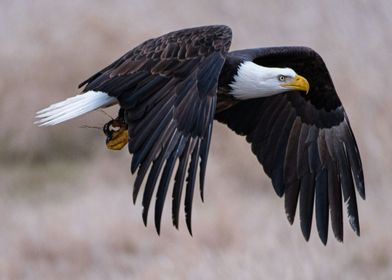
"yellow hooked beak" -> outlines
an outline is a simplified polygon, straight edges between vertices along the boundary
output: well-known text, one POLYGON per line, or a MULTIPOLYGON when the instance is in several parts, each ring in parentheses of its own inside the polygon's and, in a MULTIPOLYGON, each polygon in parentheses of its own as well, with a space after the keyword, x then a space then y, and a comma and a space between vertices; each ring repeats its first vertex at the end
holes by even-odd
POLYGON ((304 91, 306 92, 306 95, 309 91, 309 87, 310 88, 308 81, 303 77, 299 75, 296 75, 293 79, 293 80, 287 83, 283 84, 282 85, 282 86, 291 90, 295 90, 304 91))

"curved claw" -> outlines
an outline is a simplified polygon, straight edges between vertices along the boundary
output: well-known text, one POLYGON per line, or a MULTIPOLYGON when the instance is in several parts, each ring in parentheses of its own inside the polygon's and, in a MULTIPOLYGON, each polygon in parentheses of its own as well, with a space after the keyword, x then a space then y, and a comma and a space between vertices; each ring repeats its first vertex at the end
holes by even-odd
POLYGON ((106 123, 103 129, 104 132, 107 137, 106 140, 106 145, 108 149, 115 150, 121 150, 128 142, 128 129, 127 124, 117 119, 113 120, 109 121, 111 122, 106 123))

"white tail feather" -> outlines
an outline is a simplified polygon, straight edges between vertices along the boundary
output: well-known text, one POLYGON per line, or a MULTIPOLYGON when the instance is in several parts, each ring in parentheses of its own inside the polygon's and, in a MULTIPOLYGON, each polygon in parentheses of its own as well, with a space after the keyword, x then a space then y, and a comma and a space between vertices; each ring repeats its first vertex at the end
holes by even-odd
POLYGON ((103 92, 97 91, 88 91, 88 92, 72 97, 60 102, 51 105, 46 108, 41 110, 36 113, 36 119, 38 120, 33 123, 43 126, 55 125, 63 122, 77 117, 100 108, 109 106, 117 103, 117 99, 103 92))

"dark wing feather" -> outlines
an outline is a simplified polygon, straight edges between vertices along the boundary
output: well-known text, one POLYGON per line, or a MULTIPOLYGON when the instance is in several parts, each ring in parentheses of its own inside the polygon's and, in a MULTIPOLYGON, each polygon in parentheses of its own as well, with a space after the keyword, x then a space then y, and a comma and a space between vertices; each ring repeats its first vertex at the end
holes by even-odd
POLYGON ((336 238, 343 241, 342 204, 342 196, 346 205, 351 226, 356 233, 360 234, 355 187, 362 198, 365 198, 364 179, 359 151, 346 114, 337 95, 327 69, 320 56, 311 49, 302 47, 280 47, 276 48, 255 49, 232 52, 227 55, 227 61, 249 60, 264 66, 293 68, 297 73, 307 78, 310 84, 310 92, 306 95, 297 91, 265 98, 241 101, 217 113, 215 117, 218 121, 225 123, 238 134, 247 136, 247 141, 251 143, 252 150, 272 180, 275 190, 279 196, 285 194, 285 209, 289 222, 293 223, 298 201, 301 227, 304 236, 307 240, 310 235, 314 205, 318 233, 323 243, 327 243, 328 231, 329 208, 331 215, 331 225, 336 238))
POLYGON ((216 94, 219 75, 231 42, 231 29, 225 26, 206 26, 173 32, 145 42, 138 46, 110 65, 79 85, 86 85, 84 91, 92 90, 103 91, 117 98, 121 107, 125 112, 124 117, 128 125, 129 143, 129 151, 132 155, 131 173, 138 172, 134 184, 133 199, 135 200, 146 178, 143 200, 143 222, 147 223, 148 210, 157 184, 158 188, 155 206, 155 223, 158 234, 160 230, 160 223, 165 199, 175 166, 178 161, 173 192, 173 223, 178 228, 178 218, 183 186, 186 179, 185 209, 187 226, 191 234, 191 213, 194 188, 198 165, 200 164, 200 189, 203 197, 203 186, 214 114, 216 106, 216 94))

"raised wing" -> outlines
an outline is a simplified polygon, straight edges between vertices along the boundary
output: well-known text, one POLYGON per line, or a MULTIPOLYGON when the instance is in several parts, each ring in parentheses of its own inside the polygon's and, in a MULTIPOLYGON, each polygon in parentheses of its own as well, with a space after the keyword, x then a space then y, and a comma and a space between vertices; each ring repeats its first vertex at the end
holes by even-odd
POLYGON ((129 152, 133 155, 131 167, 132 173, 137 172, 133 193, 134 202, 146 176, 143 198, 143 220, 146 225, 149 206, 155 187, 159 179, 155 209, 155 223, 158 234, 160 230, 160 222, 165 199, 171 177, 178 161, 174 184, 172 209, 173 223, 178 228, 179 211, 184 182, 186 178, 185 201, 186 224, 192 235, 191 224, 192 201, 198 165, 200 161, 200 184, 202 199, 205 173, 217 96, 216 95, 218 78, 231 42, 231 29, 226 26, 206 26, 173 32, 145 42, 132 50, 116 61, 81 84, 87 84, 84 91, 92 90, 103 91, 118 99, 121 107, 125 112, 124 117, 128 125, 129 143, 129 152))
POLYGON ((361 197, 365 198, 364 180, 361 161, 357 145, 346 114, 338 97, 327 69, 320 56, 311 49, 302 47, 280 47, 239 51, 229 53, 226 59, 240 59, 251 60, 263 66, 290 67, 300 75, 306 77, 310 84, 310 91, 307 95, 299 92, 295 92, 257 99, 242 101, 230 108, 217 113, 216 119, 226 124, 238 134, 245 135, 259 161, 263 166, 266 173, 271 178, 276 193, 280 196, 285 195, 285 209, 289 222, 293 223, 299 198, 299 214, 302 232, 306 240, 309 239, 311 228, 314 203, 315 201, 316 223, 320 238, 325 245, 328 237, 328 223, 330 211, 333 232, 338 240, 343 241, 342 195, 347 208, 350 225, 356 233, 360 234, 356 196, 354 184, 361 197))

